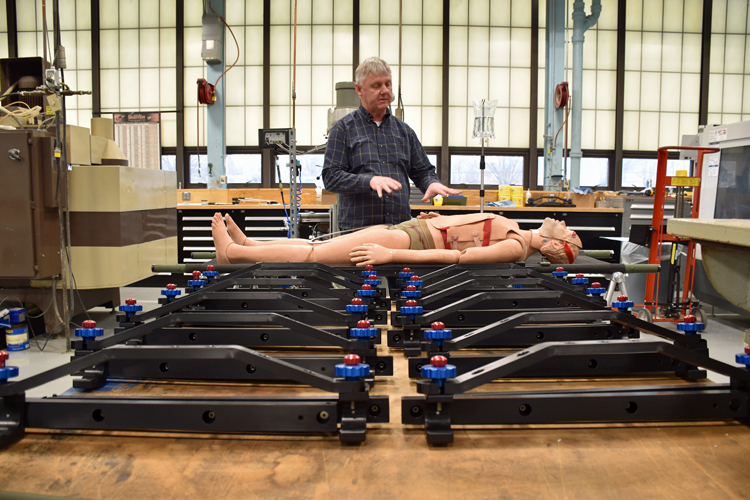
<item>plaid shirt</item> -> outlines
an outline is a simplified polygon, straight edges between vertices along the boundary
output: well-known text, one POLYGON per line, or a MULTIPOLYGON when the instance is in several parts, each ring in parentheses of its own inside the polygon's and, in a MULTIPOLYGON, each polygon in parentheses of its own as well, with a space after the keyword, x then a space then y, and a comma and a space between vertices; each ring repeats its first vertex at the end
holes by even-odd
POLYGON ((330 132, 326 151, 322 177, 327 190, 338 194, 339 214, 339 229, 343 230, 379 224, 397 224, 411 219, 409 177, 423 193, 433 182, 439 182, 437 175, 415 133, 410 127, 387 111, 380 126, 376 125, 370 113, 360 104, 359 109, 338 121, 330 132), (382 200, 370 186, 372 176, 387 176, 401 182, 402 189, 391 194, 383 192, 382 200))

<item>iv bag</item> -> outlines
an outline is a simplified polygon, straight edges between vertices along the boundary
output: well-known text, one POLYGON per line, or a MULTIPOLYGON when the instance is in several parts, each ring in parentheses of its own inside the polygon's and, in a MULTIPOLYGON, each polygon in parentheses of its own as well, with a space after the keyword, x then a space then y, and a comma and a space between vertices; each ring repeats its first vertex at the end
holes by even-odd
POLYGON ((488 101, 484 100, 478 101, 473 99, 474 105, 474 112, 475 116, 472 137, 475 138, 494 138, 494 115, 497 104, 497 100, 488 101))

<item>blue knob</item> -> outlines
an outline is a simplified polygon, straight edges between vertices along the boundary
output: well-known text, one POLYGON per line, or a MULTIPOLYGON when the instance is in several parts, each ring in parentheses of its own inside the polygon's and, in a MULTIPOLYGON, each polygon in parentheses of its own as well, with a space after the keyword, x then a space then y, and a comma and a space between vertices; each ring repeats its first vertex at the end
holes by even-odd
POLYGON ((15 366, 9 366, 0 368, 0 384, 6 383, 9 378, 16 377, 19 375, 19 368, 15 366))
POLYGON ((402 297, 407 298, 419 298, 422 296, 421 291, 417 290, 413 290, 415 291, 404 291, 401 293, 402 297))
POLYGON ((103 328, 96 328, 96 322, 92 320, 87 320, 82 323, 82 328, 76 328, 74 332, 75 336, 83 338, 92 338, 96 337, 103 336, 103 328))
POLYGON ((586 278, 579 278, 575 277, 577 278, 573 278, 570 280, 571 284, 579 285, 583 285, 588 283, 589 280, 586 278))
POLYGON ((422 367, 421 372, 422 377, 429 378, 443 388, 446 379, 455 377, 457 372, 455 365, 447 364, 448 359, 444 356, 439 355, 431 357, 430 364, 422 367))
POLYGON ((357 295, 361 297, 372 297, 376 296, 377 292, 376 290, 357 290, 357 295))
POLYGON ((513 283, 512 288, 516 288, 520 289, 525 287, 525 285, 523 284, 514 284, 513 283))
POLYGON ((423 286, 424 282, 421 280, 410 280, 406 282, 409 284, 407 285, 412 285, 418 288, 422 286, 423 286))
POLYGON ((176 285, 172 284, 168 284, 164 290, 161 290, 161 294, 165 296, 170 300, 176 296, 181 295, 181 290, 176 289, 176 285))
POLYGON ((743 354, 737 354, 735 359, 738 364, 742 364, 749 368, 750 370, 750 354, 746 354, 742 353, 743 354))
POLYGON ((368 311, 368 306, 366 305, 346 305, 345 310, 346 308, 346 312, 353 313, 364 313, 368 311))
POLYGON ((596 282, 594 282, 593 284, 592 282, 592 287, 586 289, 589 294, 596 296, 598 296, 605 293, 606 289, 602 287, 601 287, 600 283, 596 282))
POLYGON ((619 295, 616 301, 612 301, 612 306, 618 309, 619 311, 624 312, 628 310, 629 308, 634 307, 634 301, 629 301, 627 295, 619 295))
POLYGON ((423 307, 421 306, 402 306, 400 309, 400 313, 405 314, 422 314, 423 312, 423 307))
POLYGON ((364 284, 365 284, 372 286, 376 286, 381 284, 381 280, 377 279, 366 279, 368 280, 364 280, 364 284))
POLYGON ((378 333, 378 328, 350 328, 350 336, 358 338, 368 338, 377 337, 378 333))
POLYGON ((362 377, 368 376, 370 372, 370 368, 368 364, 362 363, 360 356, 353 354, 349 354, 344 357, 344 363, 335 365, 335 375, 338 377, 343 377, 349 381, 355 381, 362 377))

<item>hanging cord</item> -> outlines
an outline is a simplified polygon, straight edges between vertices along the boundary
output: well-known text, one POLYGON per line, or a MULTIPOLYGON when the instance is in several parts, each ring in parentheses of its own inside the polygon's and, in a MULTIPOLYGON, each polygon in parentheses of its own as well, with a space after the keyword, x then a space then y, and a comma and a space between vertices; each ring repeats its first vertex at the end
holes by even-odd
POLYGON ((235 36, 231 28, 223 18, 223 17, 217 14, 213 9, 209 0, 208 4, 211 11, 213 13, 217 16, 228 29, 232 35, 236 45, 237 49, 237 57, 234 63, 219 76, 215 82, 214 87, 216 87, 223 76, 230 70, 235 66, 239 59, 240 54, 240 50, 239 45, 235 36))
POLYGON ((558 108, 567 108, 567 111, 565 119, 556 133, 553 145, 553 149, 555 149, 558 136, 560 132, 567 122, 570 112, 569 100, 571 101, 567 82, 563 82, 556 86, 555 93, 555 106, 558 108))
POLYGON ((201 109, 199 105, 197 108, 197 115, 196 124, 197 128, 196 143, 196 153, 198 164, 198 176, 201 177, 201 163, 199 146, 200 144, 200 111, 201 109))
POLYGON ((400 120, 404 121, 404 112, 401 89, 402 77, 402 7, 402 0, 399 0, 399 63, 398 68, 399 72, 398 77, 399 80, 398 85, 398 91, 397 108, 396 115, 400 120))
POLYGON ((292 128, 296 130, 296 65, 297 43, 297 0, 295 0, 294 7, 294 28, 293 67, 292 90, 292 109, 293 113, 292 118, 292 128))

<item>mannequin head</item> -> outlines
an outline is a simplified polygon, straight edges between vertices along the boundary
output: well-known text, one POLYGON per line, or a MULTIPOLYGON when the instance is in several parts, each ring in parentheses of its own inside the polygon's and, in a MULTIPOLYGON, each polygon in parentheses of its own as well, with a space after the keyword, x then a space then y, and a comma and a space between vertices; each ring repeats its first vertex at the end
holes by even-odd
POLYGON ((546 218, 539 230, 539 234, 543 239, 543 243, 540 249, 540 253, 546 257, 551 263, 562 264, 573 263, 579 254, 582 247, 582 242, 575 232, 568 230, 564 221, 558 221, 551 218, 546 218))

